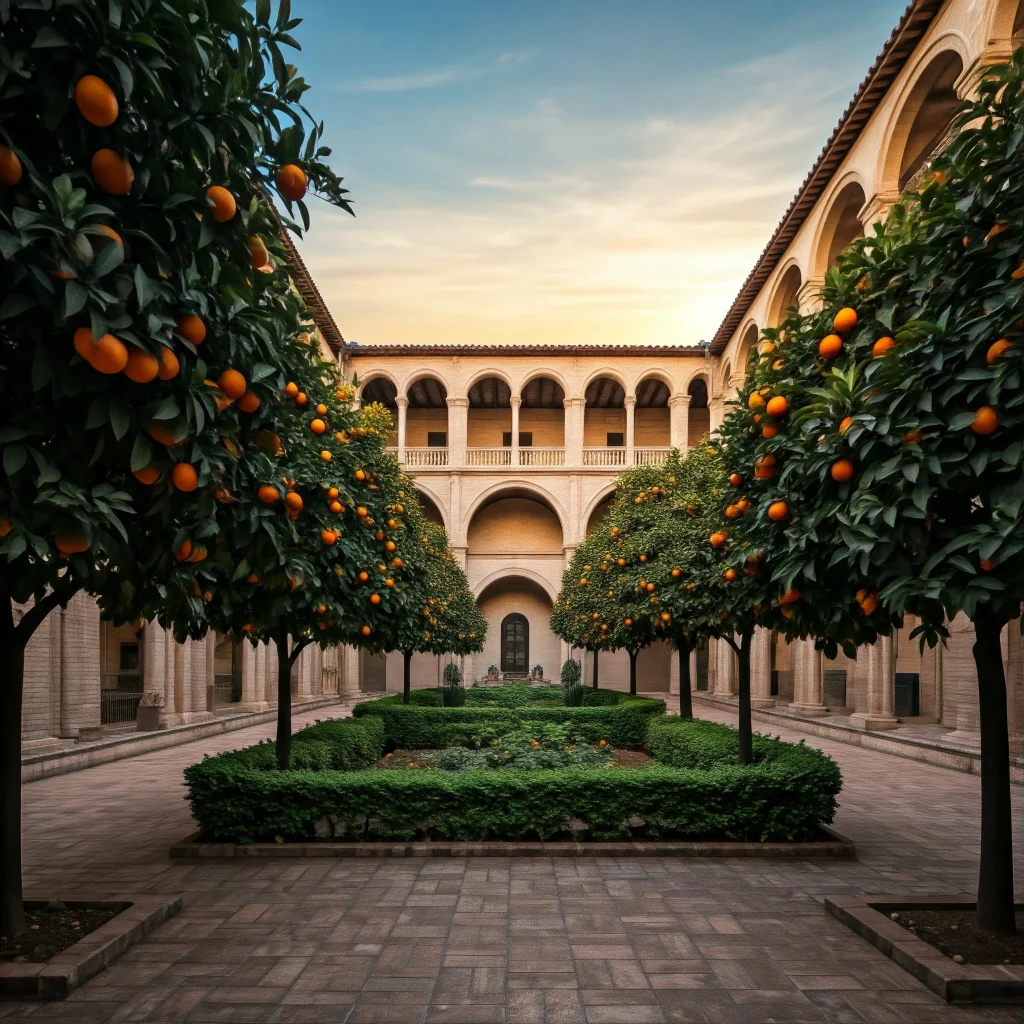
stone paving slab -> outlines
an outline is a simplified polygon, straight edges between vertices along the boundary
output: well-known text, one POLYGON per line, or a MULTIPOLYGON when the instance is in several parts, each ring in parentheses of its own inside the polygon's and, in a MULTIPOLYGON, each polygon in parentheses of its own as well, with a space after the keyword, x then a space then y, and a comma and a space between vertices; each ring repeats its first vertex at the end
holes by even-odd
MULTIPOLYGON (((1024 1021, 1018 1009, 952 1007, 825 911, 824 897, 892 893, 956 896, 975 891, 980 790, 974 777, 823 739, 805 737, 840 762, 846 781, 835 826, 857 845, 858 859, 758 861, 729 858, 321 859, 170 861, 169 845, 194 829, 183 796, 181 769, 203 756, 272 735, 270 724, 33 783, 25 787, 27 885, 35 892, 59 891, 65 899, 111 897, 121 892, 184 893, 184 910, 61 1003, 0 1002, 0 1018, 97 1022, 282 1022, 532 1024, 628 1024, 632 1022, 902 1024, 1024 1021)), ((1024 794, 1014 789, 1016 835, 1024 835, 1024 794)), ((296 727, 337 711, 325 709, 296 719, 296 727)), ((729 721, 729 714, 705 707, 700 716, 729 721)), ((1017 849, 1017 877, 1024 879, 1024 849, 1017 849)), ((778 730, 786 740, 802 738, 789 728, 778 730)))

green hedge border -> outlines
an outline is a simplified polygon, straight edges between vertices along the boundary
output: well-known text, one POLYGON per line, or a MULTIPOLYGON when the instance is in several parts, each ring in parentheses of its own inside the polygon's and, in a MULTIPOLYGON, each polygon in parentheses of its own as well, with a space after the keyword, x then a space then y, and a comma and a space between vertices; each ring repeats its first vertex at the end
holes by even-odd
MULTIPOLYGON (((817 838, 819 825, 832 822, 842 781, 837 764, 816 749, 758 736, 753 766, 736 765, 736 733, 724 725, 664 718, 651 724, 650 748, 663 763, 634 769, 572 769, 557 771, 447 773, 419 769, 274 771, 265 766, 265 745, 204 760, 185 771, 191 807, 204 840, 239 843, 325 839, 394 841, 426 837, 469 841, 559 837, 569 821, 579 820, 590 826, 579 840, 638 838, 629 823, 638 817, 646 823, 641 838, 749 841, 797 841, 817 838), (711 767, 692 767, 695 761, 711 767)), ((365 744, 367 752, 380 736, 380 717, 322 723, 320 732, 344 734, 343 750, 365 744)))
MULTIPOLYGON (((528 702, 507 706, 481 707, 482 695, 490 694, 497 704, 507 697, 501 690, 520 690, 526 687, 474 688, 467 692, 467 707, 443 708, 419 703, 423 697, 408 705, 397 695, 360 703, 353 708, 353 716, 362 722, 375 717, 383 721, 385 745, 388 750, 434 748, 477 745, 480 739, 512 730, 524 723, 571 723, 590 743, 605 739, 613 747, 634 749, 644 745, 651 720, 665 716, 665 701, 608 690, 588 690, 583 707, 535 707, 528 702)), ((543 696, 560 695, 561 689, 534 691, 543 696)), ((418 692, 435 696, 434 691, 418 692)))

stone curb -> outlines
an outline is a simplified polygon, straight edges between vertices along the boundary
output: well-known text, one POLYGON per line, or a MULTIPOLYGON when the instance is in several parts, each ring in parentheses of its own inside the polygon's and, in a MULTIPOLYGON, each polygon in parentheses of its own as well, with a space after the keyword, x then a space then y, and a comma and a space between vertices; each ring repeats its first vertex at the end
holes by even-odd
MULTIPOLYGON (((238 713, 219 717, 209 721, 175 726, 167 729, 141 733, 135 732, 119 735, 55 752, 25 755, 22 759, 22 783, 64 774, 166 748, 276 720, 277 710, 273 708, 267 711, 238 713)), ((292 704, 293 715, 348 702, 352 696, 347 694, 316 698, 292 704)))
POLYGON ((820 826, 829 839, 801 843, 631 841, 617 842, 469 842, 427 841, 398 843, 376 842, 351 842, 257 843, 245 844, 201 842, 197 831, 169 848, 171 859, 249 858, 383 858, 517 857, 683 857, 798 859, 819 858, 856 858, 856 851, 853 842, 831 829, 820 826))
MULTIPOLYGON (((930 765, 973 775, 981 775, 980 751, 967 747, 939 743, 934 740, 882 732, 874 732, 824 718, 809 717, 788 712, 783 708, 773 709, 752 709, 752 719, 779 728, 790 727, 801 732, 930 765)), ((694 703, 722 710, 735 712, 737 708, 735 701, 725 700, 694 691, 692 695, 694 703)), ((1010 774, 1012 783, 1024 786, 1024 758, 1011 756, 1010 774)))
MULTIPOLYGON (((959 965, 923 940, 914 936, 887 916, 893 911, 971 909, 976 906, 976 898, 968 896, 922 897, 914 895, 876 895, 872 896, 837 896, 825 898, 824 904, 827 911, 948 1002, 1024 1005, 1024 967, 1017 965, 959 965)), ((1024 909, 1024 905, 1018 904, 1017 910, 1024 909)))
MULTIPOLYGON (((128 902, 132 905, 45 963, 0 963, 0 996, 49 1000, 60 1000, 91 979, 170 917, 182 911, 184 903, 182 894, 171 897, 149 894, 106 894, 95 899, 80 899, 65 901, 70 908, 89 903, 128 902)), ((26 901, 44 902, 51 897, 26 895, 26 901)))

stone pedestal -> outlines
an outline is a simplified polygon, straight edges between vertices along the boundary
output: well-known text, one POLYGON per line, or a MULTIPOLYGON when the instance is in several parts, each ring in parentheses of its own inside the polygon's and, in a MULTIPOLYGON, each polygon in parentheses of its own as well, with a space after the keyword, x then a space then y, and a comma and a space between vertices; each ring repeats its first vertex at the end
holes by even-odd
POLYGON ((771 631, 759 626, 755 631, 751 641, 750 659, 751 665, 751 708, 763 708, 775 706, 775 701, 771 694, 771 631))
POLYGON ((880 637, 875 644, 865 648, 868 666, 867 709, 851 716, 851 722, 868 730, 889 730, 897 727, 899 723, 894 714, 895 680, 895 661, 892 637, 880 637))
POLYGON ((801 640, 793 643, 790 647, 794 674, 794 699, 788 709, 804 716, 819 717, 827 714, 827 709, 823 702, 823 680, 821 658, 821 653, 815 649, 813 641, 801 640))

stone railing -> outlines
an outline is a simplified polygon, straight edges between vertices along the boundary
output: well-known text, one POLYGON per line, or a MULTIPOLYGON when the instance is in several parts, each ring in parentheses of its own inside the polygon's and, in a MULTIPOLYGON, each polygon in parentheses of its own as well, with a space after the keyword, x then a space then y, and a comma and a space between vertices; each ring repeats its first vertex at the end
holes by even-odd
POLYGON ((443 467, 448 465, 448 447, 407 447, 405 451, 405 465, 409 467, 443 467))
POLYGON ((561 447, 527 447, 519 449, 519 465, 524 466, 561 466, 565 464, 565 449, 561 447))
POLYGON ((511 465, 511 448, 503 447, 499 448, 493 447, 471 447, 466 449, 466 465, 474 466, 502 467, 511 465))
POLYGON ((626 463, 626 449, 622 447, 584 447, 583 452, 583 465, 601 467, 624 467, 626 463))
POLYGON ((636 448, 634 452, 634 465, 639 466, 649 466, 660 465, 664 463, 672 449, 669 447, 646 447, 642 448, 636 448))

